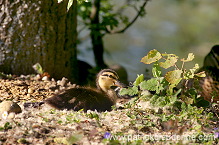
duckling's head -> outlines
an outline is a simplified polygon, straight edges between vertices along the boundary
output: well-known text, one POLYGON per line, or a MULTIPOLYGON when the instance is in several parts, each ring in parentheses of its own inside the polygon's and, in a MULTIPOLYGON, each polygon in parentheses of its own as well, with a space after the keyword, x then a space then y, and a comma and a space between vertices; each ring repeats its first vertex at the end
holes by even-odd
POLYGON ((96 82, 97 88, 104 91, 105 92, 106 92, 111 89, 112 86, 117 86, 121 87, 124 85, 118 81, 119 77, 115 71, 111 69, 104 69, 100 71, 97 75, 96 82))

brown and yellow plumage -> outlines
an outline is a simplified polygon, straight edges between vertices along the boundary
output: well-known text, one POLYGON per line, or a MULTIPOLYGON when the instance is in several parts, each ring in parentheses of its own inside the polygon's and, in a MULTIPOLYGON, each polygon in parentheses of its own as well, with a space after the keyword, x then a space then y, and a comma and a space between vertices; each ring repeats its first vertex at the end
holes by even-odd
POLYGON ((110 69, 104 69, 98 73, 96 81, 97 88, 85 87, 78 87, 69 89, 60 94, 54 96, 45 100, 46 103, 55 108, 60 109, 71 109, 77 111, 81 109, 84 109, 84 111, 90 110, 94 110, 101 111, 111 110, 111 108, 116 102, 117 96, 115 92, 111 87, 114 86, 120 86, 120 82, 118 80, 118 76, 116 72, 110 69))
POLYGON ((198 91, 199 94, 206 100, 210 102, 215 102, 219 101, 219 45, 214 45, 211 50, 207 55, 204 60, 203 68, 202 66, 198 71, 199 72, 205 71, 206 77, 202 78, 199 78, 197 82, 194 82, 194 80, 191 80, 189 83, 190 86, 194 86, 198 91))

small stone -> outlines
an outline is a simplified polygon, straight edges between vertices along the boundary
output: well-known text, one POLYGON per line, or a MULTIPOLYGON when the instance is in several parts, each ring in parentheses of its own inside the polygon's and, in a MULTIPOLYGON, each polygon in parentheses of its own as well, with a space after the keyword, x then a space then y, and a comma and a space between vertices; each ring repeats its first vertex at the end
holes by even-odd
POLYGON ((61 81, 57 81, 57 84, 63 87, 65 87, 67 85, 68 81, 68 79, 64 77, 63 77, 61 81))
POLYGON ((45 86, 44 89, 46 90, 50 89, 50 86, 45 86))
POLYGON ((23 90, 23 91, 19 93, 22 95, 26 95, 27 94, 27 90, 23 90))
POLYGON ((135 130, 130 129, 129 131, 128 129, 128 133, 131 134, 135 134, 136 133, 135 130))
POLYGON ((77 84, 73 84, 72 87, 75 88, 79 87, 77 84))
POLYGON ((59 89, 60 90, 65 90, 65 87, 60 86, 59 89))
POLYGON ((53 92, 58 93, 60 91, 57 89, 53 92))
POLYGON ((40 74, 38 74, 33 78, 38 81, 42 78, 41 77, 40 74))
POLYGON ((20 75, 20 78, 26 78, 26 76, 24 75, 20 75))
POLYGON ((41 79, 44 81, 49 81, 49 77, 47 76, 45 76, 41 79))
POLYGON ((13 119, 15 117, 15 113, 14 112, 10 112, 12 113, 9 113, 6 119, 13 119))
POLYGON ((14 102, 15 101, 19 101, 20 100, 20 96, 17 95, 13 97, 14 102))
POLYGON ((0 112, 1 114, 6 111, 8 114, 12 112, 17 113, 21 113, 22 111, 21 112, 21 108, 17 103, 10 101, 4 101, 0 103, 0 112))
POLYGON ((29 94, 27 94, 27 98, 31 98, 31 95, 29 94))
POLYGON ((27 92, 29 93, 27 94, 31 94, 35 91, 33 90, 35 89, 29 88, 27 92))

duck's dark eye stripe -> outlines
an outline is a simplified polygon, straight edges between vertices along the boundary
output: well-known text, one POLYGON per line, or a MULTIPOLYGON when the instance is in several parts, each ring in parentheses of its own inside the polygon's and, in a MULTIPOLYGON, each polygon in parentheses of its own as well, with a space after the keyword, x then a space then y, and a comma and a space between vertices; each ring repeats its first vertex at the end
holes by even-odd
POLYGON ((103 74, 102 76, 106 76, 111 78, 114 79, 118 79, 112 75, 107 74, 103 74))
POLYGON ((114 76, 110 75, 108 76, 111 78, 116 79, 114 76))

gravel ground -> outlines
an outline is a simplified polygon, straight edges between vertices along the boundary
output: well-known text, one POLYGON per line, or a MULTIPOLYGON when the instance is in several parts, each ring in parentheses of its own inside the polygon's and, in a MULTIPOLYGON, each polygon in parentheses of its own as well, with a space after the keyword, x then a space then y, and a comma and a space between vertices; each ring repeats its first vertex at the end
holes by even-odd
MULTIPOLYGON (((42 105, 35 108, 31 107, 27 108, 22 107, 25 102, 39 102, 57 93, 62 90, 77 86, 70 83, 64 77, 62 80, 56 81, 54 79, 50 80, 46 77, 42 78, 39 76, 26 76, 14 77, 10 79, 0 79, 0 101, 11 100, 17 103, 21 108, 22 112, 11 116, 8 113, 6 117, 1 113, 0 130, 0 144, 49 144, 89 144, 159 144, 180 143, 178 144, 198 143, 196 135, 193 139, 194 134, 197 134, 197 130, 193 129, 199 124, 186 122, 183 124, 173 120, 165 122, 161 122, 159 116, 154 114, 160 114, 160 108, 153 107, 152 108, 148 102, 139 101, 135 109, 124 109, 123 106, 126 101, 122 102, 123 101, 118 102, 114 110, 110 112, 103 112, 101 113, 93 111, 84 112, 82 111, 74 112, 76 111, 56 110, 46 105, 42 105)), ((216 144, 218 140, 214 138, 215 133, 214 128, 217 128, 217 121, 209 121, 208 126, 202 126, 202 133, 206 135, 204 139, 208 137, 208 141, 213 144, 216 144)), ((164 109, 162 108, 161 114, 164 109)))

